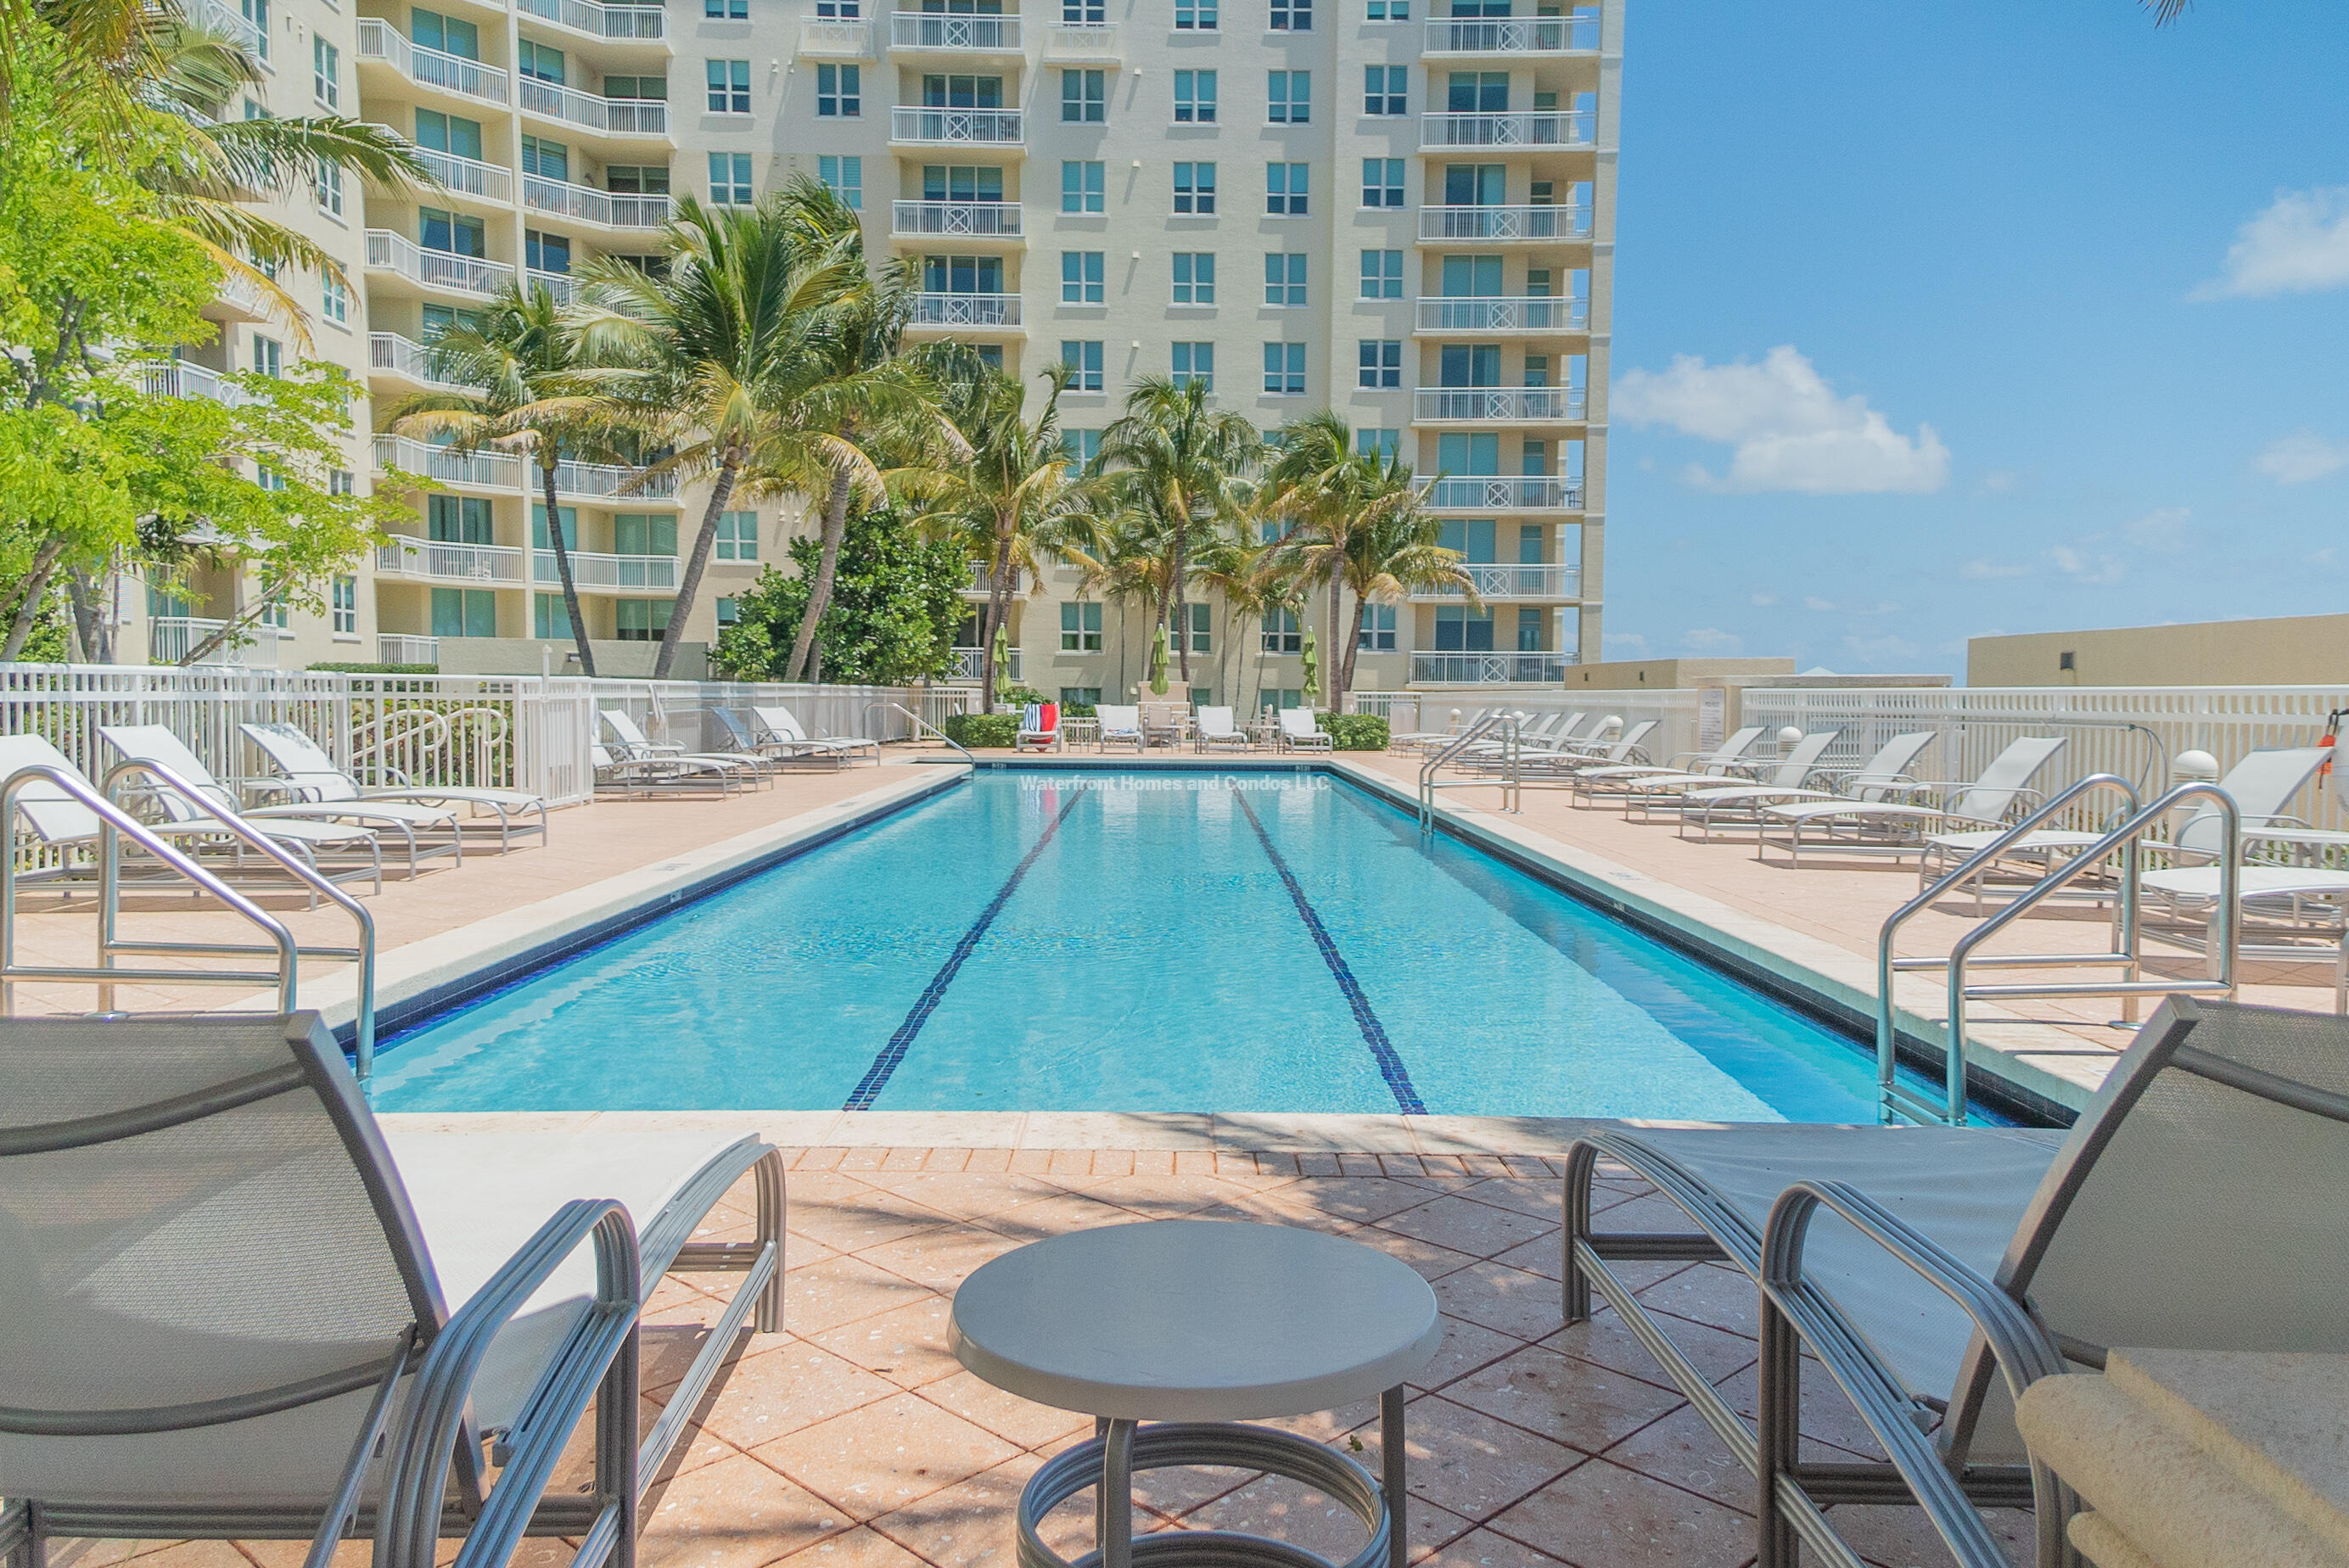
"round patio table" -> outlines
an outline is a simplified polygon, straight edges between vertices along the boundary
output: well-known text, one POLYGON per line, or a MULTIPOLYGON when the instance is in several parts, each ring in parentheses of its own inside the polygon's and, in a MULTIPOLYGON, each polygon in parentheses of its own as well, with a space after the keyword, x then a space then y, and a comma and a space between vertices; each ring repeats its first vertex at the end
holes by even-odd
POLYGON ((1304 1229, 1235 1222, 1164 1221, 1076 1232, 1019 1248, 976 1269, 956 1292, 948 1336, 965 1367, 996 1387, 1048 1406, 1094 1415, 1097 1435, 1049 1460, 1024 1489, 1017 1518, 1020 1568, 1070 1568, 1040 1538, 1040 1523, 1054 1506, 1098 1480, 1096 1523, 1100 1568, 1181 1562, 1228 1568, 1322 1568, 1323 1559, 1286 1543, 1233 1532, 1170 1531, 1133 1538, 1130 1487, 1134 1469, 1215 1466, 1263 1470, 1316 1487, 1361 1520, 1371 1541, 1345 1568, 1403 1568, 1406 1553, 1403 1381, 1431 1361, 1444 1336, 1433 1292, 1408 1265, 1370 1246, 1304 1229), (1242 1422, 1337 1408, 1374 1394, 1381 1398, 1383 1484, 1337 1449, 1287 1432, 1242 1422))

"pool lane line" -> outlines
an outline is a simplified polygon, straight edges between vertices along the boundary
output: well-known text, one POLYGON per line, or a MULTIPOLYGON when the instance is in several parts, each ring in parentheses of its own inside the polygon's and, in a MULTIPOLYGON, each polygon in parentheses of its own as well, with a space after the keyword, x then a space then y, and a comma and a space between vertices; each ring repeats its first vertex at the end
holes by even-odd
POLYGON ((1080 784, 966 933, 843 1105, 843 1111, 869 1110, 985 933, 1090 788, 1080 784))
POLYGON ((1350 1006, 1357 1025, 1402 1114, 1422 1116, 1427 1112, 1404 1065, 1354 975, 1288 863, 1278 851, 1243 791, 1230 790, 1271 863, 1281 879, 1298 912, 1350 1006))

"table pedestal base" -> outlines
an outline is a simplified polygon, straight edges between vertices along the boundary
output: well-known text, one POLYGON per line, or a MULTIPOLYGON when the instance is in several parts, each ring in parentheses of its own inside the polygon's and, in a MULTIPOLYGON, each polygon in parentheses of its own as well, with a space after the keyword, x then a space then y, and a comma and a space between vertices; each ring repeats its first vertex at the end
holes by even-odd
POLYGON ((1141 1427, 1117 1420, 1105 1435, 1068 1449, 1040 1468, 1024 1489, 1018 1511, 1019 1568, 1383 1568, 1392 1554, 1392 1518, 1381 1486, 1361 1465, 1326 1445, 1276 1429, 1245 1424, 1167 1422, 1141 1427), (1286 1542, 1235 1532, 1174 1530, 1132 1537, 1130 1484, 1134 1470, 1214 1466, 1263 1471, 1313 1487, 1351 1511, 1364 1525, 1371 1539, 1355 1557, 1341 1566, 1286 1542), (1054 1507, 1086 1488, 1097 1486, 1103 1506, 1096 1510, 1101 1545, 1072 1562, 1055 1554, 1040 1539, 1040 1523, 1054 1507))

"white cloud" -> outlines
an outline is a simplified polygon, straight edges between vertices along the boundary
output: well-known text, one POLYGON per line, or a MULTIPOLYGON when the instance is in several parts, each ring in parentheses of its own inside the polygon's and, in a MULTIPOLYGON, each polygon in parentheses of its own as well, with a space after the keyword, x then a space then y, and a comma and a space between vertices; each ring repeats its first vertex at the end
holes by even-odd
POLYGON ((1619 649, 1628 656, 1637 657, 1644 656, 1647 649, 1647 639, 1641 634, 1629 633, 1605 633, 1602 639, 1603 643, 1612 649, 1619 649))
POLYGON ((1759 607, 1767 607, 1775 605, 1778 603, 1777 596, 1770 593, 1755 593, 1751 597, 1751 604, 1759 607))
POLYGON ((1697 654, 1720 655, 1735 654, 1742 646, 1742 638, 1712 626, 1690 630, 1683 634, 1682 643, 1697 654))
POLYGON ((2058 570, 2084 585, 2110 585, 2122 580, 2127 574, 2126 563, 2114 555, 2059 544, 2047 551, 2048 557, 2058 570))
POLYGON ((2303 191, 2280 191, 2271 205, 2241 225, 2222 265, 2222 275, 2198 287, 2190 296, 2199 299, 2314 292, 2349 285, 2349 187, 2319 187, 2303 191))
POLYGON ((1981 478, 1979 489, 1983 492, 1994 494, 2006 493, 2013 489, 2020 476, 2013 470, 2001 469, 1987 470, 1981 478))
POLYGON ((2336 566, 2338 552, 2336 547, 2324 547, 2314 552, 2306 558, 2307 564, 2329 571, 2336 566))
POLYGON ((2282 484, 2305 483, 2323 479, 2349 465, 2349 446, 2331 442, 2306 428, 2272 440, 2253 460, 2253 468, 2282 484))
POLYGON ((2017 577, 2028 575, 2031 569, 2025 565, 1997 561, 1982 555, 1967 561, 1960 569, 1961 577, 1973 580, 1989 580, 2017 577))
POLYGON ((2184 549, 2187 542, 2187 525, 2191 511, 2185 508, 2165 508, 2157 510, 2124 526, 2122 535, 2130 543, 2147 551, 2161 553, 2175 553, 2184 549))
POLYGON ((1895 635, 1864 636, 1854 634, 1843 638, 1843 645, 1854 660, 1863 663, 1878 663, 1896 660, 1908 661, 1916 658, 1920 651, 1917 644, 1895 635))
POLYGON ((1814 612, 1833 612, 1837 607, 1834 603, 1816 596, 1806 596, 1803 603, 1806 609, 1814 612))
POLYGON ((1788 345, 1771 349, 1761 364, 1709 365, 1698 356, 1680 356, 1661 373, 1632 369, 1617 381, 1611 398, 1616 412, 1634 424, 1658 425, 1735 448, 1726 473, 1717 478, 1699 464, 1683 470, 1683 479, 1701 489, 1743 492, 1782 490, 1815 493, 1926 492, 1940 489, 1948 479, 1950 453, 1929 425, 1920 425, 1914 437, 1900 434, 1860 396, 1837 397, 1807 358, 1788 345))

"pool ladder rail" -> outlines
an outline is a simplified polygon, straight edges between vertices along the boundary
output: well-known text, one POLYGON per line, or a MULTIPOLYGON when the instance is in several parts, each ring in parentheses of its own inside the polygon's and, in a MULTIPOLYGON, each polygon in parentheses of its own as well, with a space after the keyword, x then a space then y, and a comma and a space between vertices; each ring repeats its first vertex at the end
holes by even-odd
POLYGON ((96 985, 99 1012, 113 1012, 115 986, 126 984, 225 984, 274 986, 279 1016, 295 1011, 299 959, 305 957, 356 964, 355 1071, 363 1083, 371 1072, 374 1056, 376 931, 370 913, 334 881, 248 824, 222 813, 187 780, 152 762, 125 761, 107 774, 102 789, 94 789, 78 773, 49 764, 28 764, 0 781, 0 833, 10 851, 0 855, 0 1016, 12 1016, 17 985, 65 983, 96 985), (20 963, 16 919, 19 872, 14 850, 19 798, 34 780, 53 785, 99 817, 97 961, 92 966, 20 963), (272 861, 317 899, 323 897, 350 914, 357 930, 354 946, 300 944, 285 924, 207 868, 153 831, 115 799, 119 789, 136 775, 152 781, 140 788, 175 795, 217 823, 219 832, 272 861), (267 939, 260 944, 133 941, 119 935, 122 843, 125 838, 232 910, 267 939), (120 961, 165 957, 208 960, 272 958, 269 968, 150 968, 125 966, 120 961))
POLYGON ((2001 833, 1890 915, 1879 929, 1876 1032, 1879 1101, 1884 1119, 1961 1127, 1966 1119, 1966 1016, 1968 1002, 2030 996, 2121 996, 2125 1020, 2137 1016, 2137 997, 2181 994, 2232 997, 2238 986, 2240 811, 2231 796, 2212 782, 2186 782, 2143 806, 2131 781, 2109 772, 2079 779, 2001 833), (2144 836, 2179 806, 2194 801, 2212 802, 2221 820, 2220 891, 2207 944, 2209 979, 2142 979, 2141 884, 2144 836), (2023 840, 2090 793, 2103 789, 2118 792, 2127 801, 2119 821, 1959 937, 1946 956, 1894 956, 1898 929, 1945 892, 1954 892, 2023 840), (2117 853, 2111 946, 2106 953, 1980 954, 1977 950, 1992 936, 2117 853), (1934 969, 1947 974, 1947 1016, 1943 1098, 1938 1104, 1897 1080, 1896 973, 1934 969), (2121 975, 2111 980, 1972 984, 1970 969, 2116 967, 2121 975))
POLYGON ((1423 832, 1433 830, 1435 790, 1455 788, 1490 787, 1497 782, 1503 792, 1501 810, 1515 814, 1521 807, 1521 722, 1516 714, 1495 712, 1483 717, 1430 753, 1418 772, 1417 791, 1419 825, 1423 832), (1438 776, 1444 767, 1480 741, 1497 735, 1499 779, 1488 777, 1442 781, 1438 776))
POLYGON ((869 703, 864 711, 864 717, 868 723, 873 713, 893 710, 903 715, 913 723, 916 737, 926 730, 964 756, 967 762, 976 766, 976 758, 967 748, 954 740, 904 704, 893 701, 869 703))

